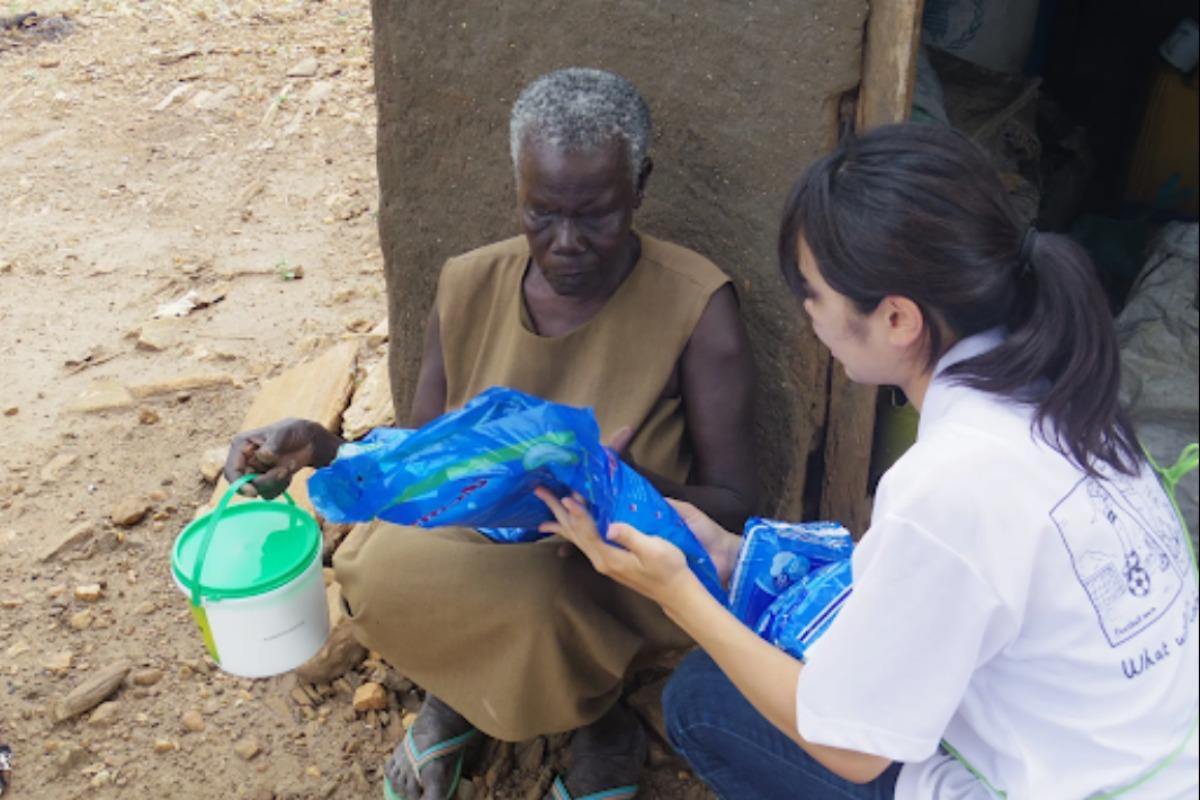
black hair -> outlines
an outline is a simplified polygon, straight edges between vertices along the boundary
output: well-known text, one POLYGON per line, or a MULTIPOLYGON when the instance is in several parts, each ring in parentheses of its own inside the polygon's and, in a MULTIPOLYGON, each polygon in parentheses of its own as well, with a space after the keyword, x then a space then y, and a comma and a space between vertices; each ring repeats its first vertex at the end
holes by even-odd
POLYGON ((1003 325, 1009 337, 992 351, 953 365, 944 373, 965 385, 1036 406, 1033 426, 1047 442, 1088 474, 1096 477, 1098 461, 1126 474, 1136 473, 1142 457, 1132 426, 1119 404, 1119 350, 1107 302, 1087 253, 1065 235, 1030 233, 986 155, 966 137, 944 126, 905 123, 881 127, 847 141, 811 166, 793 188, 785 206, 778 244, 780 268, 792 291, 803 294, 797 248, 803 237, 824 280, 865 314, 872 312, 887 295, 912 299, 925 317, 930 368, 941 358, 946 332, 956 340, 1003 325))

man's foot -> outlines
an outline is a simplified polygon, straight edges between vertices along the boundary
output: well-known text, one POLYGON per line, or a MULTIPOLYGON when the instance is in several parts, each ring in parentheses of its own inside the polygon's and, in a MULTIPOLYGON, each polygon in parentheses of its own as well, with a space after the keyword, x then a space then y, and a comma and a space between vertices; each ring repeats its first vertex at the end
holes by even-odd
POLYGON ((461 766, 461 748, 476 730, 466 719, 432 695, 427 694, 425 702, 408 735, 397 747, 385 765, 385 774, 395 795, 404 800, 446 800, 458 779, 461 766), (452 743, 456 749, 441 749, 439 745, 452 743), (415 751, 406 753, 409 746, 415 751))
MULTIPOLYGON (((604 791, 607 797, 622 798, 634 796, 647 754, 647 739, 639 718, 618 703, 601 719, 576 731, 571 743, 571 770, 561 783, 572 798, 584 798, 604 791), (628 787, 630 792, 615 795, 606 794, 621 787, 628 787)), ((550 799, 560 800, 562 790, 557 787, 551 790, 550 799)))

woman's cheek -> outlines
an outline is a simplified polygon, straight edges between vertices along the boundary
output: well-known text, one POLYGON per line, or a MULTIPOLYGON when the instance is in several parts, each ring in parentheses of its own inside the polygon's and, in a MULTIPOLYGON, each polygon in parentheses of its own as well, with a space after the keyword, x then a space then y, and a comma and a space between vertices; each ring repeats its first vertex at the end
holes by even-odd
POLYGON ((826 328, 824 321, 818 317, 810 314, 810 321, 814 333, 821 342, 829 349, 833 350, 835 342, 834 338, 830 336, 826 328))

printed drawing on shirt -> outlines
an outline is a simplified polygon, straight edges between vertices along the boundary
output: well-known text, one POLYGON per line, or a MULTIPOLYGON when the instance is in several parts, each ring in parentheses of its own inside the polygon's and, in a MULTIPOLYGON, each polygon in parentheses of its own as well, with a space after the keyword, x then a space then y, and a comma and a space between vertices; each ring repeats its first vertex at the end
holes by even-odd
POLYGON ((1189 557, 1177 517, 1156 481, 1115 474, 1103 480, 1084 478, 1052 509, 1051 516, 1072 559, 1075 572, 1094 608, 1102 630, 1112 648, 1126 642, 1159 618, 1174 604, 1187 582, 1190 569, 1189 557))

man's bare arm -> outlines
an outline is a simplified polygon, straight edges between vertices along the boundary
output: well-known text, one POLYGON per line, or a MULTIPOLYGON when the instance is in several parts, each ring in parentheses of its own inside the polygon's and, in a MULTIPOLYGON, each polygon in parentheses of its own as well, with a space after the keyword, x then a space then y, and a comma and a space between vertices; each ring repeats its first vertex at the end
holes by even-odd
POLYGON ((757 474, 752 452, 754 368, 733 285, 727 284, 712 295, 680 359, 681 389, 694 461, 689 485, 679 485, 652 474, 644 473, 665 495, 692 503, 726 527, 739 530, 757 502, 757 474))
POLYGON ((440 321, 436 305, 430 315, 426 331, 423 353, 409 421, 409 427, 417 428, 434 419, 444 413, 447 393, 447 382, 440 338, 440 321))

